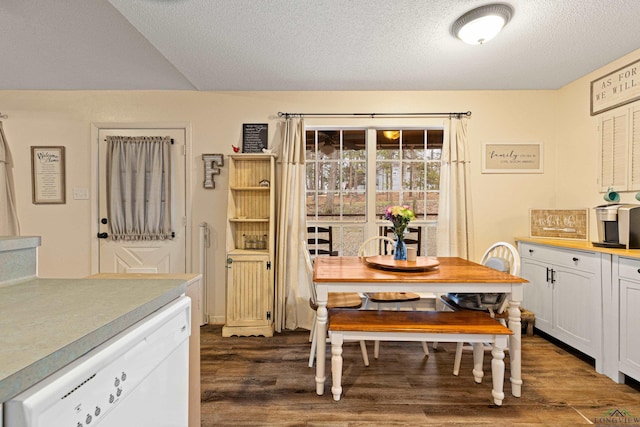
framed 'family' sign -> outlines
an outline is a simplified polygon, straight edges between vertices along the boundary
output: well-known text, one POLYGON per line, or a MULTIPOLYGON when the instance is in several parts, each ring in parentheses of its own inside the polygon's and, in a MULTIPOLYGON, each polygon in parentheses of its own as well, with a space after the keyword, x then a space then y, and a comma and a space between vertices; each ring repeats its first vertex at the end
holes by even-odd
POLYGON ((34 204, 66 204, 65 177, 65 147, 61 146, 31 146, 31 153, 32 185, 32 200, 34 204))
POLYGON ((482 173, 543 173, 543 149, 541 143, 534 142, 532 143, 483 143, 482 148, 482 173))

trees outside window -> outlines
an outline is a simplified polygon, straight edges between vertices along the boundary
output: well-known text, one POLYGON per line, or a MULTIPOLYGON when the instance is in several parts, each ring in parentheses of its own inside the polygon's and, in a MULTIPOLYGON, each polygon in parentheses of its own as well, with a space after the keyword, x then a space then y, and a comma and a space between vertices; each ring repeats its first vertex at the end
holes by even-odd
POLYGON ((423 237, 422 255, 435 255, 435 226, 437 222, 440 164, 443 136, 443 128, 387 128, 383 129, 351 128, 306 128, 306 193, 307 221, 309 226, 332 226, 333 248, 343 255, 355 255, 360 244, 365 238, 379 233, 379 228, 388 222, 383 219, 385 208, 389 205, 407 205, 416 213, 416 220, 411 226, 421 226, 423 237))

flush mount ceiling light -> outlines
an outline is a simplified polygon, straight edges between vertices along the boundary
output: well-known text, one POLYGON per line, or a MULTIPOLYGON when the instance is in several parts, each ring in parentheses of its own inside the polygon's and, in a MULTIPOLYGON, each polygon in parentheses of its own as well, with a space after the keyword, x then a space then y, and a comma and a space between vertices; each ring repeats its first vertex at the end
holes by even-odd
POLYGON ((504 4, 489 4, 474 9, 464 14, 455 21, 451 29, 452 34, 456 37, 469 44, 482 44, 494 38, 509 21, 513 13, 513 9, 510 5, 504 4))

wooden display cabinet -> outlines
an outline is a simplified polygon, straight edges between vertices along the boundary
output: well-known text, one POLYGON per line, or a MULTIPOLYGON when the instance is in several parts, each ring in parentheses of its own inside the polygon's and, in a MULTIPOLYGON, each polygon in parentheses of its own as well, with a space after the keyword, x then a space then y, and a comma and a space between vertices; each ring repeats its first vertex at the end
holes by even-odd
POLYGON ((274 328, 274 290, 275 212, 275 156, 271 154, 239 154, 230 156, 229 175, 229 185, 226 240, 226 322, 222 330, 222 335, 228 337, 233 335, 246 336, 255 335, 272 336, 274 328))

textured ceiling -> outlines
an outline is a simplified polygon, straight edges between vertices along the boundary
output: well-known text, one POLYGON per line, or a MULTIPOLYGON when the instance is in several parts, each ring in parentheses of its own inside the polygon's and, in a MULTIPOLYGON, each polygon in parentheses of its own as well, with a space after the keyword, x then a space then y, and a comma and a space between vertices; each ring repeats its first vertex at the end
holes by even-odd
POLYGON ((0 68, 0 89, 98 89, 243 90, 441 90, 556 89, 640 47, 640 0, 507 0, 515 10, 512 20, 497 38, 482 46, 469 46, 450 36, 449 30, 454 20, 465 12, 488 1, 466 0, 63 0, 1 0, 0 5, 0 44, 3 57, 0 68))

